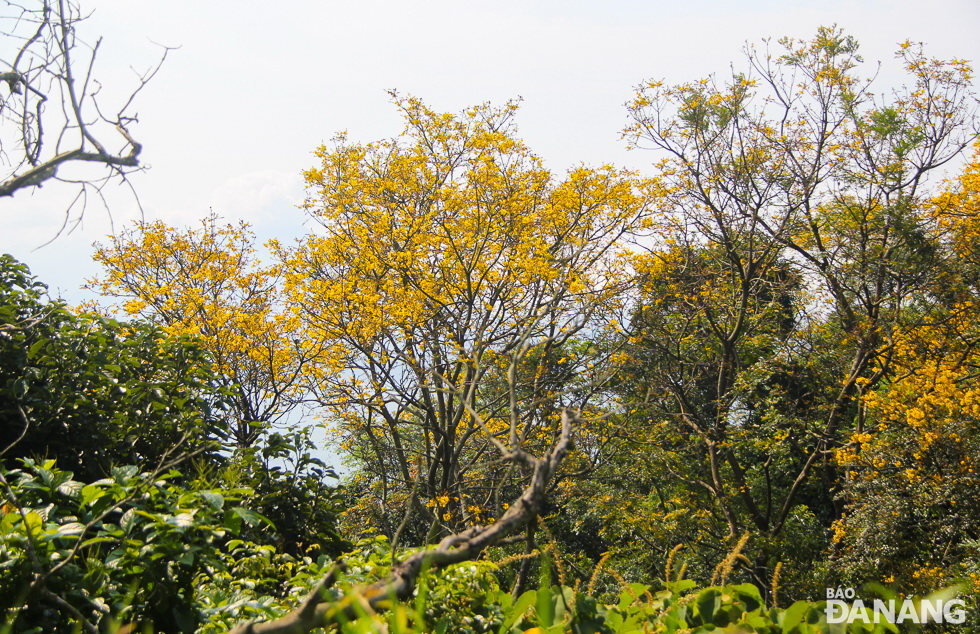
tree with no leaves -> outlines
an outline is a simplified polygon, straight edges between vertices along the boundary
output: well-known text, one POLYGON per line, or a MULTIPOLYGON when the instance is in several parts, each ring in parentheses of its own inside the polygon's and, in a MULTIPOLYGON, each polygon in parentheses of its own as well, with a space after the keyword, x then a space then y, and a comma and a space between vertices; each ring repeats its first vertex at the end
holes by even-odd
POLYGON ((159 69, 169 49, 165 48, 159 62, 147 72, 139 74, 136 86, 114 113, 98 101, 102 86, 93 72, 102 39, 90 45, 78 37, 78 27, 87 17, 76 2, 69 0, 37 0, 21 3, 7 0, 0 7, 0 155, 3 166, 0 176, 0 197, 13 195, 18 191, 40 186, 53 179, 77 185, 78 193, 72 203, 84 205, 90 192, 100 196, 103 186, 114 179, 127 183, 127 175, 140 168, 141 145, 131 134, 130 127, 138 119, 130 110, 137 95, 159 69), (64 164, 81 162, 93 163, 106 167, 101 176, 70 177, 57 174, 64 164))

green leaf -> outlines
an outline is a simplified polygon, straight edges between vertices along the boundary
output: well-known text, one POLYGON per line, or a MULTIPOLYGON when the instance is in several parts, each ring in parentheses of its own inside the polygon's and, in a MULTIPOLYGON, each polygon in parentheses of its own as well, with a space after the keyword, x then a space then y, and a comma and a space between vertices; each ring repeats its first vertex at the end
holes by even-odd
POLYGON ((803 623, 807 612, 810 607, 810 603, 806 601, 797 601, 784 611, 781 616, 780 623, 784 632, 789 632, 799 624, 803 623))
POLYGON ((235 534, 240 533, 243 522, 241 515, 235 512, 234 508, 225 512, 224 517, 224 527, 235 534))
POLYGON ((138 471, 137 467, 133 465, 125 465, 127 466, 115 467, 112 470, 112 475, 116 482, 120 484, 125 484, 137 475, 138 471))
POLYGON ((56 490, 62 494, 73 498, 78 496, 82 491, 84 487, 84 483, 73 480, 67 480, 59 485, 56 490))
POLYGON ((194 518, 195 512, 184 512, 170 518, 167 523, 176 527, 177 529, 182 531, 194 525, 194 518))
POLYGON ((135 508, 129 508, 122 516, 119 523, 120 527, 126 535, 130 534, 135 522, 137 514, 135 508))
POLYGON ((750 583, 732 585, 725 587, 725 591, 735 594, 745 605, 746 612, 752 612, 762 607, 764 603, 759 590, 756 586, 750 583))
POLYGON ((701 623, 706 625, 712 623, 722 603, 721 598, 721 592, 715 588, 709 588, 702 591, 698 596, 696 600, 696 605, 701 619, 701 623))
MULTIPOLYGON (((232 507, 231 512, 245 522, 248 526, 256 526, 263 523, 271 526, 272 522, 267 518, 260 514, 252 510, 241 507, 232 507)), ((227 525, 227 517, 226 519, 226 527, 227 525)))
POLYGON ((537 594, 537 590, 529 590, 522 594, 508 611, 505 615, 504 621, 498 631, 498 634, 504 634, 510 631, 512 627, 518 623, 530 607, 530 606, 536 602, 537 594))
POLYGON ((81 494, 81 506, 83 507, 88 505, 97 500, 105 495, 105 491, 101 487, 91 484, 82 487, 81 494))
POLYGON ((540 566, 540 587, 537 594, 536 609, 536 617, 539 626, 547 627, 553 624, 554 612, 554 604, 552 600, 550 583, 551 577, 551 561, 549 557, 542 555, 540 566))
POLYGON ((57 537, 61 537, 81 535, 85 529, 85 525, 79 522, 69 522, 59 526, 54 536, 57 537))
POLYGON ((201 491, 200 495, 211 508, 216 511, 222 509, 224 504, 224 496, 217 492, 213 491, 201 491))
POLYGON ((32 532, 43 526, 44 520, 41 515, 34 511, 31 511, 26 514, 26 523, 29 528, 32 532))

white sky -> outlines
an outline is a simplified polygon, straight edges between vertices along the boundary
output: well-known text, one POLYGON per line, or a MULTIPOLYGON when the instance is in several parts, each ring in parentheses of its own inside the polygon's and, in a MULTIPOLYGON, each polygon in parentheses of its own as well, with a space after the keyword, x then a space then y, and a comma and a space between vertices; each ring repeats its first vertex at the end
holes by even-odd
MULTIPOLYGON (((720 1, 559 0, 495 1, 398 0, 350 2, 298 0, 282 3, 248 0, 81 0, 94 14, 79 34, 88 41, 104 36, 97 72, 108 91, 133 86, 131 66, 144 71, 160 53, 150 41, 180 47, 136 103, 141 122, 132 131, 145 148, 141 158, 152 168, 132 178, 147 216, 176 225, 192 224, 212 210, 228 220, 243 218, 254 223, 261 237, 293 237, 303 230, 301 170, 314 165, 313 149, 345 129, 353 141, 368 141, 398 135, 402 125, 384 90, 392 88, 419 96, 436 109, 454 112, 474 103, 524 97, 517 123, 528 145, 556 172, 581 162, 643 168, 653 162, 650 153, 627 152, 619 136, 634 85, 654 77, 677 83, 728 72, 745 42, 786 35, 809 39, 820 25, 838 24, 861 41, 865 60, 885 62, 879 85, 882 91, 898 76, 892 55, 899 40, 923 41, 930 56, 980 61, 980 3, 975 0, 853 0, 724 2, 720 1)), ((93 205, 75 230, 44 247, 63 220, 65 190, 52 186, 0 200, 0 249, 27 263, 40 278, 72 302, 88 297, 77 288, 98 270, 91 261, 92 244, 111 230, 107 212, 93 205)), ((139 216, 131 195, 112 195, 111 209, 116 228, 139 216)))

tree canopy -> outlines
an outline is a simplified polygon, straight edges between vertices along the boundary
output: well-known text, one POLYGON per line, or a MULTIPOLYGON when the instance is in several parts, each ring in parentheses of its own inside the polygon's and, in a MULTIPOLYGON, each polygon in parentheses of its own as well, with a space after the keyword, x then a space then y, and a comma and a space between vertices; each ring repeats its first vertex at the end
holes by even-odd
MULTIPOLYGON (((45 298, 44 287, 10 257, 0 260, 0 387, 3 392, 0 533, 4 627, 11 629, 281 632, 530 632, 835 632, 828 588, 907 605, 899 615, 938 605, 933 630, 980 625, 977 480, 980 408, 978 369, 980 123, 968 63, 930 59, 919 45, 898 46, 908 85, 884 95, 863 73, 857 40, 833 26, 809 39, 750 45, 729 78, 640 85, 627 108, 626 142, 652 157, 648 174, 585 164, 556 175, 517 136, 517 102, 440 113, 416 97, 391 96, 405 126, 393 139, 362 143, 338 135, 306 172, 308 236, 259 245, 247 224, 224 225, 213 215, 195 229, 143 222, 113 236, 95 252, 104 274, 89 284, 108 300, 86 313, 45 298), (324 436, 344 464, 341 484, 318 450, 324 436)), ((854 606, 843 632, 900 631, 854 606)))

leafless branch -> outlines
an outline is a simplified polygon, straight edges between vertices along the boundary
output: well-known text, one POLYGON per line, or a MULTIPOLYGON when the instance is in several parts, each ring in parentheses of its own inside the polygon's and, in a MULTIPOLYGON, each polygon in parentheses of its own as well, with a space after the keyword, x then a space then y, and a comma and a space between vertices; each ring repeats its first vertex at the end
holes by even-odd
POLYGON ((562 428, 560 437, 550 454, 538 459, 529 455, 519 448, 512 448, 509 458, 533 465, 533 474, 530 484, 505 514, 494 523, 486 526, 475 526, 462 532, 444 537, 437 546, 417 552, 395 567, 389 577, 332 602, 324 601, 323 590, 335 581, 336 568, 320 583, 299 608, 284 616, 269 622, 249 622, 232 629, 230 634, 304 634, 318 628, 344 620, 355 620, 365 607, 378 611, 384 609, 384 604, 393 598, 404 599, 410 595, 422 570, 434 570, 453 564, 474 559, 486 548, 500 542, 536 517, 543 502, 548 484, 572 446, 571 429, 578 420, 578 413, 565 410, 562 414, 562 428))
POLYGON ((12 196, 19 191, 41 186, 52 179, 74 184, 82 189, 102 186, 111 181, 119 180, 128 184, 127 175, 142 168, 139 157, 143 147, 127 127, 138 119, 129 111, 136 97, 157 73, 171 48, 165 46, 159 60, 148 72, 138 73, 138 84, 129 94, 115 115, 105 116, 98 100, 100 86, 94 72, 101 39, 90 47, 77 37, 78 27, 86 19, 75 0, 37 0, 31 5, 23 6, 7 1, 0 8, 0 37, 20 43, 13 60, 0 67, 0 86, 6 83, 7 95, 0 94, 0 158, 6 159, 7 169, 0 173, 0 197, 12 196), (58 168, 70 164, 100 164, 106 168, 104 174, 71 179, 58 179, 58 168), (107 143, 112 134, 118 134, 124 142, 120 150, 114 152, 107 143))

